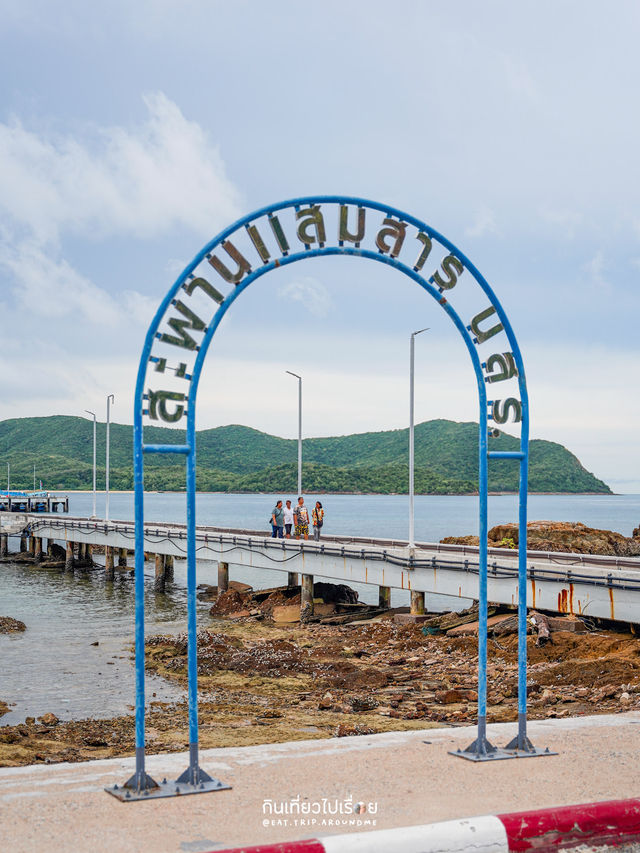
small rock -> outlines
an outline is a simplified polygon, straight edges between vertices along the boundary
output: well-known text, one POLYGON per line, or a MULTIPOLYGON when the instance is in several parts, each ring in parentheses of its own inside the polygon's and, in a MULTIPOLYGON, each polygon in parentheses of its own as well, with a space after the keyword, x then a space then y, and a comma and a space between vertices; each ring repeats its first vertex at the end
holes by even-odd
POLYGON ((10 744, 14 744, 20 742, 21 736, 19 732, 15 731, 8 730, 6 731, 0 731, 0 743, 10 744))
POLYGON ((35 717, 26 717, 25 720, 25 724, 27 725, 31 725, 35 724, 35 717))
POLYGON ((84 739, 84 743, 89 746, 99 747, 102 746, 107 746, 106 740, 102 737, 98 735, 90 735, 84 739))
POLYGON ((51 726, 59 724, 59 719, 54 713, 48 712, 38 718, 40 722, 47 726, 51 726))
POLYGON ((630 694, 629 693, 625 691, 620 695, 619 700, 621 704, 626 705, 630 704, 631 700, 630 694))
POLYGON ((320 710, 326 710, 330 709, 333 703, 333 697, 331 693, 327 692, 320 700, 318 706, 320 710))
POLYGON ((91 646, 99 646, 99 641, 96 641, 91 643, 91 646))
POLYGON ((436 691, 435 696, 436 701, 441 704, 452 704, 464 702, 464 697, 461 691, 453 689, 443 690, 436 691))
POLYGON ((354 726, 343 724, 337 726, 334 732, 334 737, 341 737, 357 735, 373 734, 374 730, 368 727, 359 724, 354 726))
POLYGON ((379 703, 373 696, 355 696, 349 698, 353 711, 357 712, 373 710, 378 707, 379 703))

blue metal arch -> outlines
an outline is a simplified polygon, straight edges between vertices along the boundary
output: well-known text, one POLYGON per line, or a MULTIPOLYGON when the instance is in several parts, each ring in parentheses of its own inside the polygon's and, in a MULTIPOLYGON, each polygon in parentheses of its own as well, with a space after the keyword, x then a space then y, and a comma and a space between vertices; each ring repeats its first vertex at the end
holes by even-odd
POLYGON ((181 273, 162 301, 147 332, 137 375, 134 409, 134 469, 136 533, 136 774, 130 781, 139 789, 145 786, 144 759, 144 716, 145 712, 144 667, 144 619, 143 452, 177 452, 186 455, 187 515, 187 569, 190 779, 199 780, 198 752, 195 541, 195 474, 196 442, 195 431, 197 390, 207 351, 221 320, 240 294, 265 273, 301 260, 328 255, 357 256, 384 263, 403 273, 416 282, 440 304, 461 334, 469 353, 476 377, 479 401, 479 557, 480 569, 479 592, 479 629, 478 739, 470 748, 472 754, 481 757, 495 750, 486 740, 487 592, 487 544, 488 458, 516 458, 520 465, 519 520, 519 667, 518 690, 519 734, 512 747, 525 752, 530 745, 526 736, 526 543, 529 408, 524 366, 520 350, 508 318, 490 285, 469 259, 449 240, 421 220, 393 207, 357 197, 322 195, 295 198, 262 208, 240 219, 221 232, 202 249, 181 273), (187 408, 187 440, 185 446, 144 446, 142 421, 145 381, 154 339, 166 311, 193 270, 233 233, 259 218, 289 208, 296 208, 316 204, 343 204, 375 210, 414 226, 447 249, 460 260, 488 297, 498 316, 509 341, 516 364, 522 411, 519 453, 489 453, 487 445, 487 392, 479 353, 466 325, 453 307, 427 279, 397 258, 370 250, 345 246, 329 246, 292 253, 269 262, 248 273, 230 292, 219 306, 201 342, 192 373, 187 408))

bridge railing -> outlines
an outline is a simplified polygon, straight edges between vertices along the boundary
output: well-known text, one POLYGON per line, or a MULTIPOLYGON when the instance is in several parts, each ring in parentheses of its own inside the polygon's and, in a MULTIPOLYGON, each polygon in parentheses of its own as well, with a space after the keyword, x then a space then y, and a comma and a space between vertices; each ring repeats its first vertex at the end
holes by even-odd
MULTIPOLYGON (((478 547, 449 545, 438 543, 417 543, 414 554, 408 553, 407 543, 400 540, 356 537, 323 536, 322 540, 275 539, 263 531, 249 531, 240 529, 199 526, 196 530, 197 551, 209 550, 217 544, 215 559, 226 556, 237 548, 285 553, 294 552, 385 563, 411 571, 423 569, 441 569, 479 575, 478 547), (427 551, 436 551, 429 556, 419 556, 427 551), (453 554, 464 559, 450 559, 453 554), (232 546, 224 551, 222 546, 232 546)), ((565 567, 569 564, 595 569, 605 567, 609 569, 631 568, 640 569, 640 560, 586 555, 530 551, 528 556, 558 563, 558 567, 528 565, 527 579, 565 584, 577 584, 621 590, 640 591, 640 575, 622 575, 619 571, 602 574, 589 574, 565 567)), ((107 521, 73 517, 29 516, 31 533, 42 529, 75 530, 82 535, 116 533, 134 542, 135 526, 133 522, 113 520, 107 521)), ((144 525, 144 534, 150 545, 158 547, 163 541, 172 543, 172 547, 186 555, 186 548, 179 544, 187 538, 186 525, 163 522, 151 522, 144 525)), ((488 564, 489 577, 510 579, 518 577, 517 555, 513 554, 512 564, 495 561, 488 564)), ((489 555, 505 559, 512 555, 503 549, 492 548, 489 555)), ((270 558, 275 564, 284 562, 274 557, 270 558)))

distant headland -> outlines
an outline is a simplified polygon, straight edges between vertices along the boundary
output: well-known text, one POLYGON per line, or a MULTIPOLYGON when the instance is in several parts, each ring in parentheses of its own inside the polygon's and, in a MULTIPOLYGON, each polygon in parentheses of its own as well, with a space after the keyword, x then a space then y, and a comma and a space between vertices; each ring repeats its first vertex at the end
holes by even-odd
MULTIPOLYGON (((357 493, 402 494, 408 492, 408 428, 321 438, 305 438, 303 444, 303 481, 305 492, 359 494, 357 493)), ((38 478, 49 489, 90 489, 92 481, 92 422, 80 417, 53 416, 11 419, 0 421, 0 471, 10 462, 12 488, 31 488, 35 464, 38 478)), ((243 425, 229 425, 197 432, 197 487, 198 491, 255 493, 294 492, 296 487, 297 441, 271 435, 243 425)), ((453 495, 477 493, 478 424, 439 419, 421 423, 415 426, 415 494, 453 495)), ((538 493, 583 493, 612 494, 610 487, 585 469, 575 455, 558 443, 537 439, 530 442, 529 490, 538 493)), ((133 486, 131 425, 110 424, 110 483, 112 490, 130 490, 133 486)), ((184 466, 182 460, 164 455, 145 459, 145 487, 149 490, 180 490, 184 488, 184 466)), ((507 459, 490 462, 489 489, 495 493, 517 492, 517 467, 507 459)), ((148 441, 160 443, 183 442, 183 431, 151 426, 144 432, 148 441)), ((98 424, 98 483, 104 482, 105 424, 98 424)), ((518 439, 504 433, 490 440, 492 450, 518 450, 518 439)))

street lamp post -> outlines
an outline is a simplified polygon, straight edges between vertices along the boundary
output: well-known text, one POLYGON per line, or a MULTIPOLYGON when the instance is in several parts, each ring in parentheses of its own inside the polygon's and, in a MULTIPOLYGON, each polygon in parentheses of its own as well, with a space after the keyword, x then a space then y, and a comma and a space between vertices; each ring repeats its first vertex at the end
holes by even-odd
POLYGON ((110 448, 110 404, 115 399, 113 394, 107 396, 107 409, 106 432, 106 490, 105 513, 105 520, 109 520, 109 484, 110 448))
POLYGON ((410 340, 410 418, 409 441, 409 548, 415 548, 414 519, 414 372, 415 350, 415 337, 425 331, 429 330, 429 327, 411 333, 410 340))
POLYGON ((96 518, 96 414, 88 410, 84 410, 93 417, 93 508, 92 517, 96 518))
POLYGON ((285 372, 298 379, 298 469, 297 492, 298 496, 302 496, 302 377, 296 374, 288 370, 285 372))

